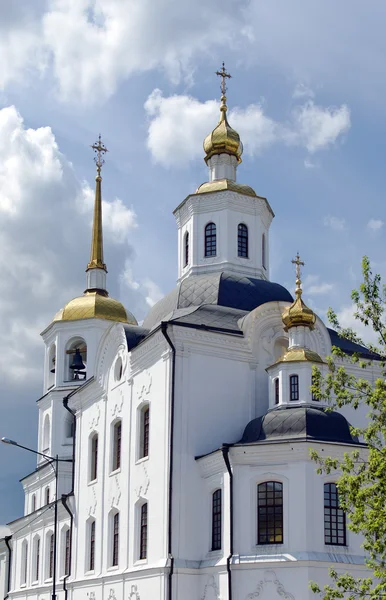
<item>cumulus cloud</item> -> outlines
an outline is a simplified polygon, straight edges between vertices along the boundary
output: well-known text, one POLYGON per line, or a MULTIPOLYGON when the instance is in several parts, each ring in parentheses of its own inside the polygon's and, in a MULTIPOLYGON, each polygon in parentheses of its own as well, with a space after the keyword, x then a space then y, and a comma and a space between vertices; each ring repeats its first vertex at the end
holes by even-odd
POLYGON ((324 225, 336 231, 343 231, 347 227, 345 218, 339 218, 335 216, 330 215, 325 217, 324 216, 323 223, 324 225))
POLYGON ((41 72, 49 69, 57 81, 61 97, 67 100, 79 102, 102 101, 111 95, 121 81, 134 73, 156 68, 162 68, 172 82, 178 83, 182 78, 190 82, 193 74, 193 58, 197 55, 206 55, 213 47, 235 44, 246 37, 244 30, 245 18, 243 10, 248 4, 248 0, 241 0, 235 4, 234 0, 199 0, 193 11, 189 0, 108 0, 51 0, 30 2, 21 0, 17 3, 5 1, 0 7, 0 17, 5 18, 14 11, 13 4, 21 4, 19 13, 8 25, 5 36, 0 43, 0 59, 0 88, 12 80, 20 80, 23 71, 37 69, 41 72), (35 11, 27 7, 36 4, 35 11), (23 15, 23 11, 30 15, 29 19, 23 15))
POLYGON ((305 98, 314 98, 315 94, 314 93, 308 86, 303 83, 297 83, 295 87, 292 96, 294 99, 305 98))
POLYGON ((134 275, 130 262, 126 260, 124 268, 121 273, 121 284, 124 292, 125 288, 137 292, 137 297, 142 297, 150 308, 154 306, 164 295, 162 291, 156 283, 148 277, 142 278, 138 280, 134 275))
POLYGON ((307 275, 304 281, 304 289, 307 295, 320 295, 325 294, 333 290, 334 286, 329 283, 320 281, 320 277, 317 275, 307 275))
MULTIPOLYGON (((12 378, 36 377, 39 371, 42 348, 39 332, 49 324, 56 311, 66 302, 83 291, 84 267, 88 261, 92 214, 91 188, 78 180, 70 163, 60 151, 53 132, 48 126, 35 129, 25 128, 21 114, 12 106, 0 110, 0 268, 2 274, 0 305, 0 375, 12 378)), ((103 208, 106 218, 106 244, 109 255, 114 245, 120 244, 119 254, 128 255, 132 250, 127 241, 128 233, 136 224, 134 210, 126 207, 119 198, 110 202, 104 201, 103 208)))
MULTIPOLYGON (((233 127, 239 132, 243 142, 246 154, 255 155, 263 149, 276 143, 282 143, 288 146, 304 147, 311 154, 334 144, 350 127, 350 112, 345 104, 339 108, 322 107, 309 100, 304 104, 295 108, 288 122, 278 122, 266 115, 261 104, 251 104, 246 109, 236 108, 230 111, 229 120, 233 127)), ((169 158, 172 151, 174 158, 173 163, 181 166, 202 155, 202 140, 211 131, 219 115, 218 103, 213 100, 202 102, 188 95, 173 95, 165 98, 159 89, 155 89, 150 95, 144 105, 148 118, 148 132, 147 145, 155 161, 167 167, 170 163, 169 158)))
POLYGON ((375 232, 376 231, 378 231, 383 227, 384 223, 382 220, 378 219, 370 219, 367 224, 367 228, 375 232))

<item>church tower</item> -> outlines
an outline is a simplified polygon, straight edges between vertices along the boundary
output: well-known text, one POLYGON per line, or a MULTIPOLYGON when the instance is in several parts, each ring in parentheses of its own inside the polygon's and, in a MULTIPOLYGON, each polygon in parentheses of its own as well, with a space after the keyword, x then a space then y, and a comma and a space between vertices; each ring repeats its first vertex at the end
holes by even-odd
POLYGON ((274 214, 266 198, 258 196, 251 187, 237 182, 237 169, 241 162, 243 147, 239 135, 229 124, 227 114, 226 80, 232 77, 226 71, 223 63, 222 69, 216 73, 221 79, 221 93, 220 118, 217 125, 204 141, 205 161, 208 167, 208 181, 199 186, 195 193, 188 196, 174 211, 178 228, 178 280, 182 281, 190 275, 229 272, 269 281, 269 228, 274 214))

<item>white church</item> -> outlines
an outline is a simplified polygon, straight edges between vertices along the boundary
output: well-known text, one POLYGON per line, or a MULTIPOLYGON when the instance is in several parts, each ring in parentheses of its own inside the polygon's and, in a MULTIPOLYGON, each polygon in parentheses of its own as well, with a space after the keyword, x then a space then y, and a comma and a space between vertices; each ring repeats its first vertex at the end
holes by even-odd
MULTIPOLYGON (((25 496, 24 515, 8 524, 10 534, 0 541, 0 595, 7 600, 127 600, 303 600, 316 598, 309 588, 310 579, 322 584, 329 582, 328 568, 361 576, 367 575, 360 538, 349 531, 337 498, 336 475, 318 475, 309 454, 311 448, 337 458, 362 444, 351 435, 349 424, 359 425, 364 416, 359 412, 325 412, 323 403, 310 394, 313 365, 325 371, 325 359, 334 344, 370 358, 369 350, 340 339, 302 300, 299 256, 295 258, 296 286, 294 297, 281 285, 270 281, 269 230, 274 214, 269 202, 235 177, 243 155, 240 137, 228 122, 224 68, 219 122, 203 143, 209 179, 184 199, 174 211, 178 232, 178 277, 176 287, 152 308, 142 324, 118 301, 109 296, 103 250, 101 172, 105 148, 100 140, 95 144, 97 172, 91 254, 86 273, 86 291, 60 309, 42 333, 45 350, 43 393, 37 404, 39 416, 36 469, 21 480, 25 496)), ((2 446, 2 451, 19 451, 2 446)))

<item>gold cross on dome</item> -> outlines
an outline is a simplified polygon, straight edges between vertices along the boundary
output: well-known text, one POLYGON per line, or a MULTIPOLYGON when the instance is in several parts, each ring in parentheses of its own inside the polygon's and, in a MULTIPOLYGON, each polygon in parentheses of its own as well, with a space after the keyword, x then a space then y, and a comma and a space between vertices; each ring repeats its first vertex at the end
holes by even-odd
POLYGON ((107 149, 101 140, 101 136, 99 133, 99 136, 98 141, 94 143, 91 147, 94 151, 96 155, 94 158, 95 163, 97 167, 97 172, 99 177, 100 175, 102 166, 104 165, 105 161, 103 158, 103 154, 109 151, 107 149))
POLYGON ((226 79, 230 79, 232 76, 228 73, 226 71, 224 61, 222 64, 222 68, 220 71, 216 71, 216 75, 221 77, 222 79, 220 87, 223 96, 225 96, 227 90, 226 79))
POLYGON ((297 280, 300 280, 301 273, 300 268, 301 266, 305 266, 305 263, 302 261, 300 259, 299 253, 297 253, 296 258, 297 259, 293 259, 291 262, 296 265, 296 276, 297 280))

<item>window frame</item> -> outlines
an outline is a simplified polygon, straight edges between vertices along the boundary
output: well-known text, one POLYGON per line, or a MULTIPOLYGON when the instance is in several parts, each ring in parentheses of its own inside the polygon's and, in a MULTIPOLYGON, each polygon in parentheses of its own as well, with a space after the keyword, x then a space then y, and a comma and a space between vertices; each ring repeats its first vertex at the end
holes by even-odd
POLYGON ((96 536, 96 521, 97 520, 93 519, 88 521, 87 525, 88 527, 88 544, 87 567, 87 572, 95 572, 95 550, 96 546, 95 542, 96 536))
POLYGON ((148 503, 144 501, 139 508, 139 553, 138 551, 139 560, 147 560, 148 556, 148 503))
POLYGON ((113 472, 118 470, 121 468, 122 450, 122 420, 118 418, 112 425, 112 460, 111 471, 113 472))
POLYGON ((33 578, 32 583, 37 583, 39 582, 40 572, 40 558, 41 540, 40 536, 36 536, 34 539, 33 544, 33 578))
POLYGON ((22 554, 21 575, 20 584, 21 586, 25 586, 27 585, 28 573, 28 541, 24 540, 22 544, 22 554))
POLYGON ((138 456, 138 460, 146 459, 149 457, 150 443, 150 404, 146 403, 139 408, 139 433, 138 456))
POLYGON ((211 528, 211 551, 220 551, 222 548, 222 512, 223 508, 222 493, 222 488, 215 489, 212 494, 212 499, 211 528))
POLYGON ((347 546, 347 537, 346 516, 344 510, 340 508, 338 488, 337 487, 336 482, 330 481, 323 484, 323 510, 324 518, 323 522, 324 540, 324 544, 328 546, 347 546), (326 505, 326 493, 329 497, 329 503, 326 505), (339 517, 341 520, 342 527, 339 528, 339 517), (335 489, 335 492, 330 491, 333 485, 335 489), (328 522, 325 517, 330 517, 328 522), (339 530, 344 533, 339 534, 339 530), (330 541, 326 541, 329 536, 330 541), (342 541, 337 541, 340 537, 342 541), (335 495, 335 499, 331 497, 335 495), (332 541, 333 537, 336 541, 332 541), (335 524, 333 529, 334 522, 335 524))
POLYGON ((89 467, 89 483, 97 481, 98 471, 98 454, 99 436, 97 432, 93 432, 90 436, 90 442, 89 446, 90 450, 89 467))
POLYGON ((70 528, 67 527, 62 530, 63 532, 63 575, 68 576, 71 574, 70 555, 71 542, 70 537, 70 528))
POLYGON ((280 384, 279 377, 275 377, 273 382, 274 384, 274 404, 275 406, 280 404, 280 384))
POLYGON ((208 258, 217 256, 217 228, 216 224, 212 221, 206 224, 204 231, 204 257, 208 258))
POLYGON ((190 251, 189 242, 189 231, 186 231, 184 235, 183 242, 183 268, 186 268, 189 264, 189 249, 190 251))
POLYGON ((275 480, 265 480, 257 484, 257 545, 284 545, 284 487, 283 482, 275 480), (267 495, 270 491, 267 486, 273 483, 273 497, 271 498, 267 495), (269 521, 269 509, 273 509, 273 520, 269 521), (273 530, 274 540, 268 539, 270 530, 273 530), (264 520, 265 525, 263 527, 263 518, 262 520, 263 508, 267 519, 264 520), (281 539, 276 539, 276 536, 280 537, 275 531, 281 529, 281 539), (282 501, 275 504, 276 491, 278 496, 277 499, 282 501), (282 509, 275 512, 275 508, 282 509), (275 486, 281 486, 276 490, 275 486), (265 502, 260 502, 261 498, 265 502), (270 504, 269 500, 274 500, 270 504), (264 490, 263 486, 266 486, 264 490), (263 495, 265 492, 265 498, 263 495))
POLYGON ((262 233, 262 266, 264 270, 267 270, 266 261, 267 258, 266 253, 266 238, 265 233, 262 233))
POLYGON ((110 567, 118 567, 119 563, 119 544, 120 522, 120 514, 117 510, 111 514, 110 520, 111 519, 111 554, 110 567))
POLYGON ((51 579, 52 581, 54 568, 54 533, 50 531, 47 535, 47 579, 51 579))
POLYGON ((299 375, 297 374, 292 374, 290 375, 289 376, 289 398, 290 402, 298 402, 300 397, 299 388, 299 375), (292 397, 295 396, 297 397, 292 397))
POLYGON ((31 499, 31 512, 35 512, 36 510, 36 493, 33 493, 31 499))
POLYGON ((237 254, 239 258, 244 258, 249 259, 249 231, 248 226, 242 222, 238 224, 237 237, 237 254))

